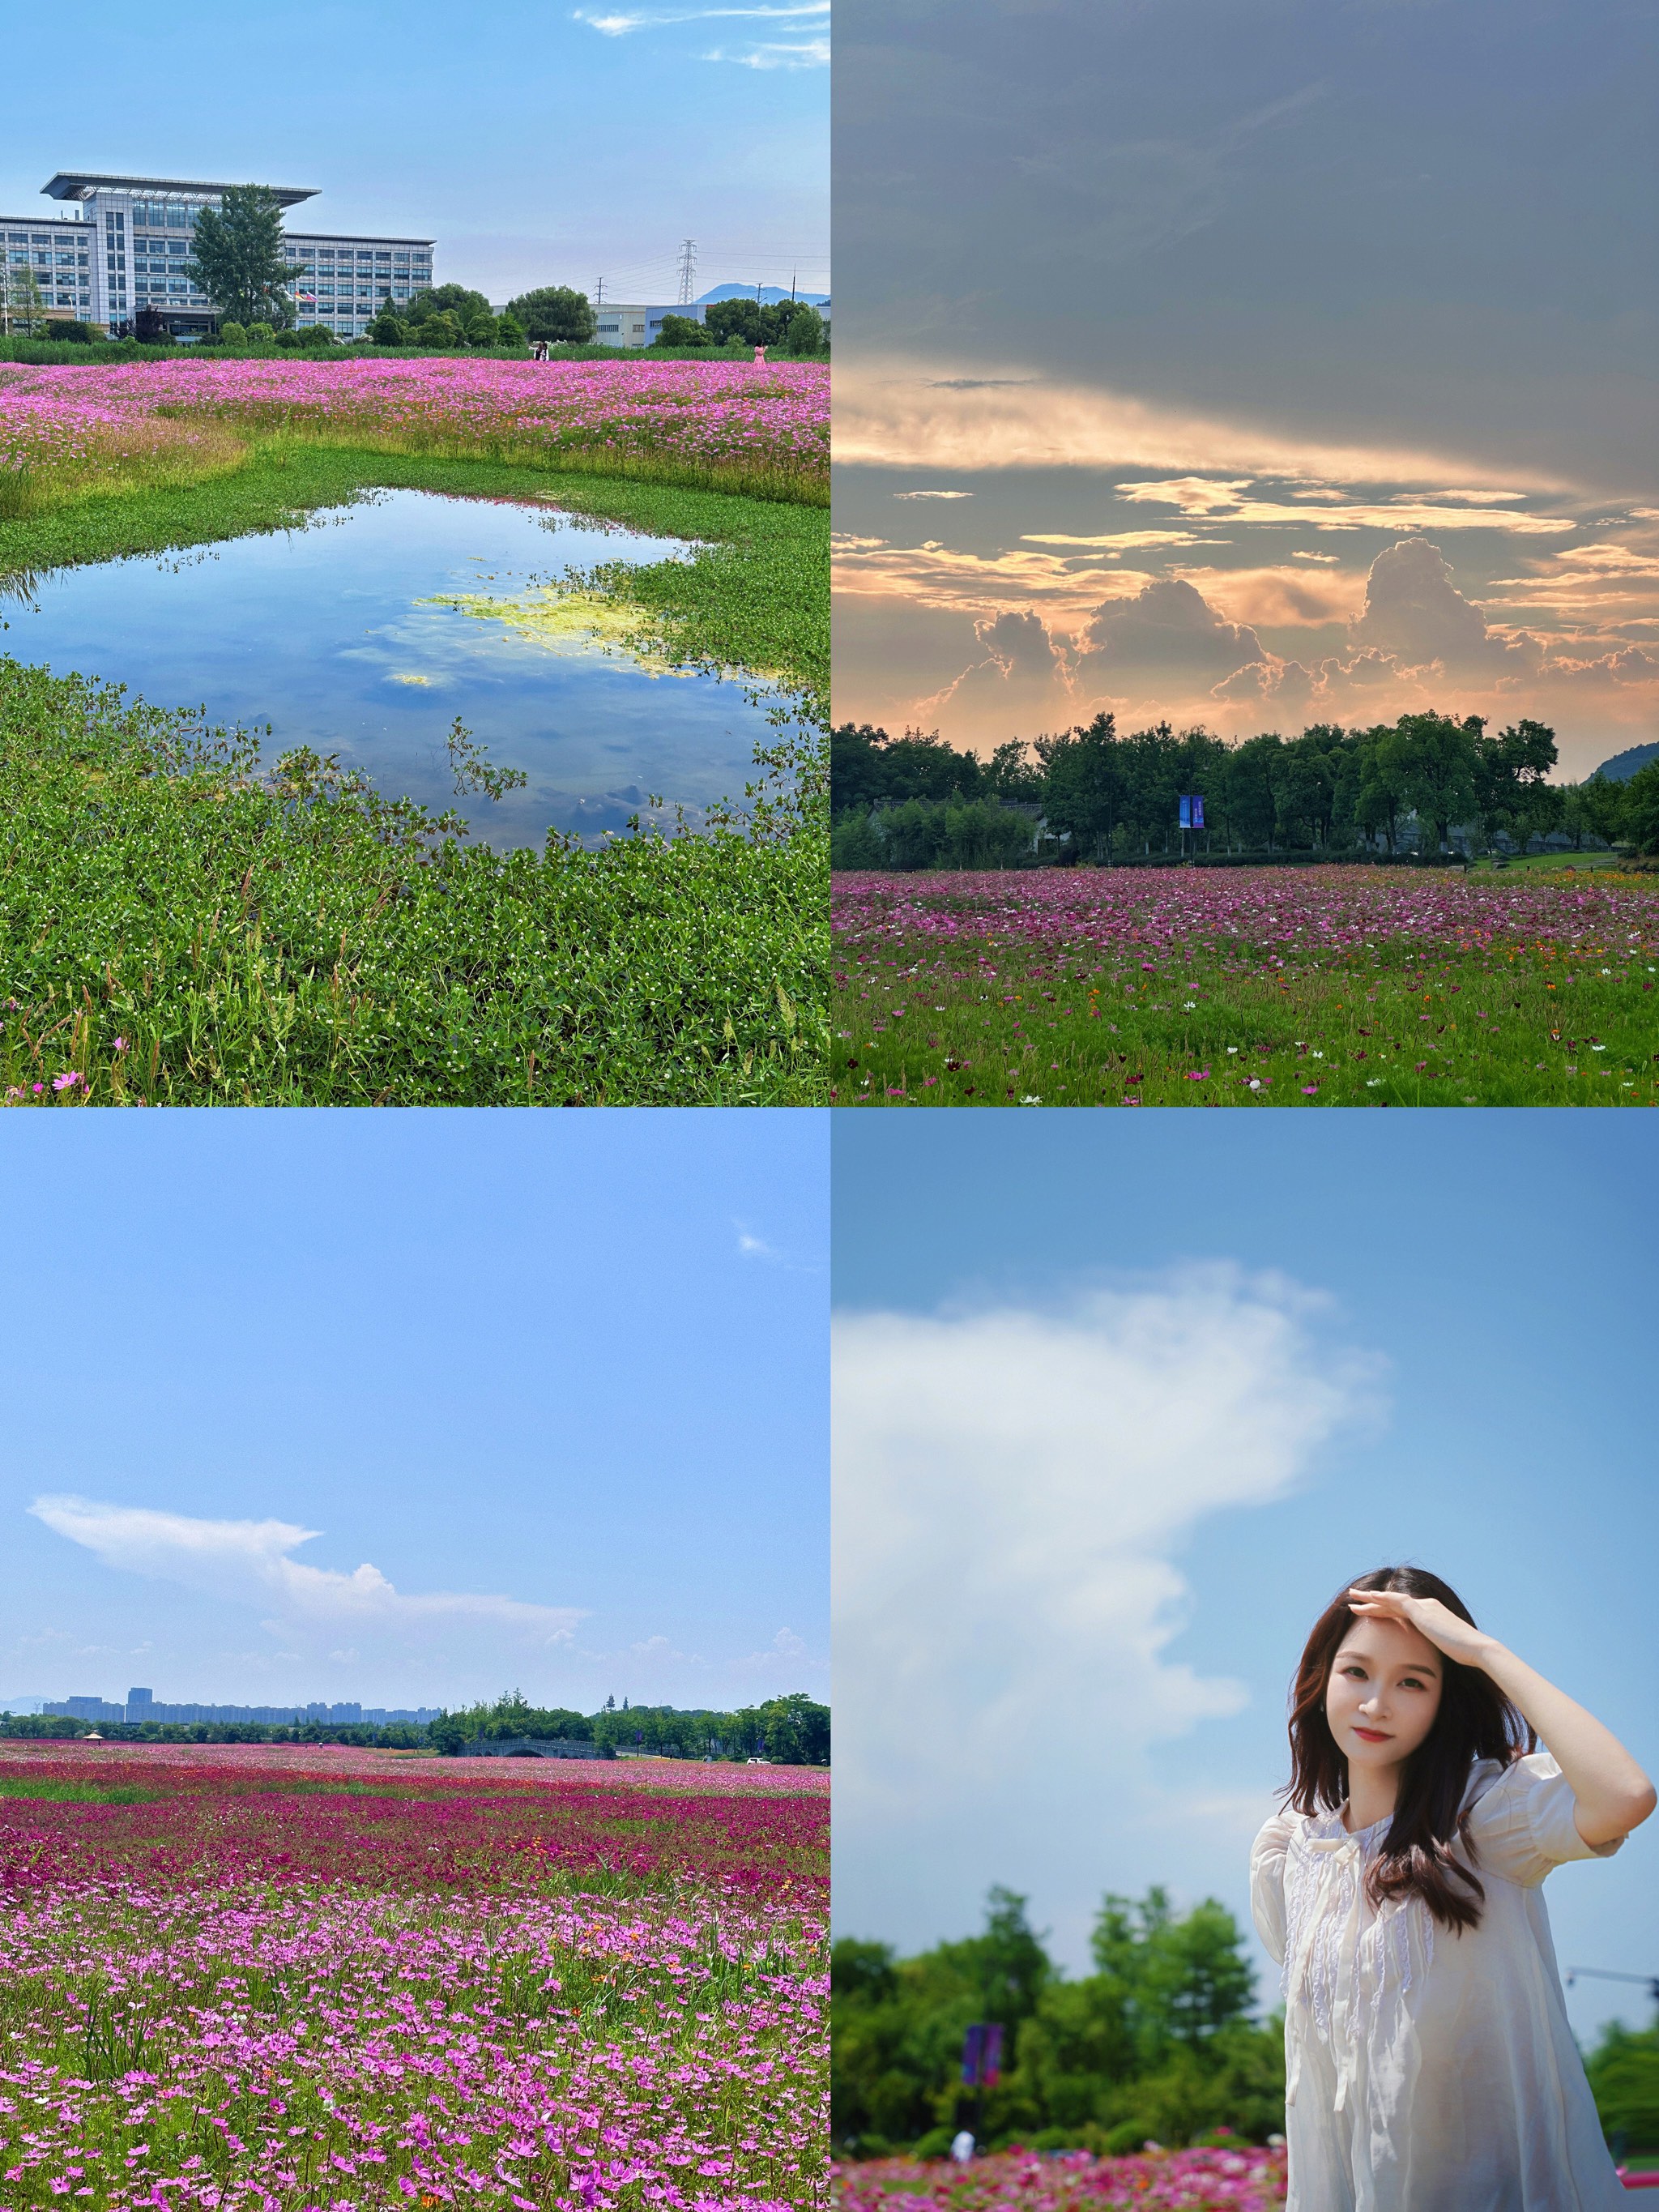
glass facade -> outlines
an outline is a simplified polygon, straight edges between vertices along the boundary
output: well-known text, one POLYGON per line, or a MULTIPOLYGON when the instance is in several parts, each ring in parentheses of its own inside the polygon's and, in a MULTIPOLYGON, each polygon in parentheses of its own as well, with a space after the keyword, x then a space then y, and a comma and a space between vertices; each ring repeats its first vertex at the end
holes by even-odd
MULTIPOLYGON (((80 199, 86 220, 0 218, 0 243, 9 270, 29 268, 47 305, 122 331, 144 308, 162 311, 179 337, 206 331, 217 319, 211 301, 185 274, 196 216, 202 208, 220 205, 217 188, 80 175, 53 179, 53 196, 80 199)), ((292 270, 297 319, 302 326, 324 323, 341 337, 360 337, 388 293, 395 307, 405 307, 413 291, 431 285, 433 241, 330 236, 291 231, 284 237, 284 259, 292 270)), ((311 195, 284 194, 289 201, 311 195)))

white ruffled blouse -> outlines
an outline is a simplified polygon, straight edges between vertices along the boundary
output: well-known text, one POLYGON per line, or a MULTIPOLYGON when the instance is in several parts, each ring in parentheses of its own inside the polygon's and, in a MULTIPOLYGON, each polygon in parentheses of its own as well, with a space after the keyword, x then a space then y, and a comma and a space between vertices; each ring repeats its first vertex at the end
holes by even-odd
POLYGON ((1421 1899, 1390 1900, 1375 1911, 1364 1896, 1362 1871, 1387 1834, 1387 1820, 1350 1836, 1340 1814, 1278 1814, 1260 1832, 1252 1851, 1252 1911, 1262 1942, 1283 1967, 1287 2069, 1288 2212, 1614 2212, 1629 2202, 1613 2168, 1568 2022, 1540 1885, 1553 1868, 1569 1860, 1611 1856, 1618 1843, 1592 1848, 1577 1833, 1573 1793, 1553 1759, 1540 1751, 1505 1767, 1492 1760, 1475 1765, 1464 1801, 1486 1900, 1479 1929, 1457 1936, 1435 1922, 1421 1899))

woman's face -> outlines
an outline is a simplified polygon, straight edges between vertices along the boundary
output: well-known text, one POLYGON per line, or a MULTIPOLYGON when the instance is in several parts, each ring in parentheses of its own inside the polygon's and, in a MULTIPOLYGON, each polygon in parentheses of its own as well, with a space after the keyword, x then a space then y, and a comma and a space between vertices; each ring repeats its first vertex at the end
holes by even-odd
POLYGON ((1386 1767, 1406 1760, 1429 1735, 1439 1707, 1446 1661, 1426 1639, 1403 1624, 1376 1619, 1355 1619, 1335 1656, 1327 1687, 1325 1712, 1336 1746, 1352 1767, 1386 1767))

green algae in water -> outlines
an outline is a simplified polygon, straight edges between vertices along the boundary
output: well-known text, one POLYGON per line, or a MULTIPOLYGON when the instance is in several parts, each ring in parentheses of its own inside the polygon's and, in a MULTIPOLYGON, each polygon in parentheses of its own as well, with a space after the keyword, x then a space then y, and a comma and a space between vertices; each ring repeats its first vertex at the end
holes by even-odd
POLYGON ((643 641, 640 631, 645 611, 592 590, 551 586, 514 599, 501 599, 477 593, 446 594, 422 600, 416 604, 450 607, 474 618, 498 621, 506 629, 564 658, 599 654, 626 659, 651 676, 693 676, 697 671, 672 659, 664 653, 643 641))

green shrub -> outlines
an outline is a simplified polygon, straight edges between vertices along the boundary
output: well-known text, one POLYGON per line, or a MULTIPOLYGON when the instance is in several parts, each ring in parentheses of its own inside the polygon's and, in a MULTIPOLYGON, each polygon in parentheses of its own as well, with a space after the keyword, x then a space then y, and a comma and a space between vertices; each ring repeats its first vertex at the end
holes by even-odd
POLYGON ((221 324, 218 335, 222 343, 228 347, 243 347, 248 343, 249 334, 246 326, 239 321, 232 319, 221 324))
POLYGON ((264 321, 257 321, 248 326, 247 336, 249 343, 256 344, 267 344, 272 342, 274 335, 272 325, 264 321))

